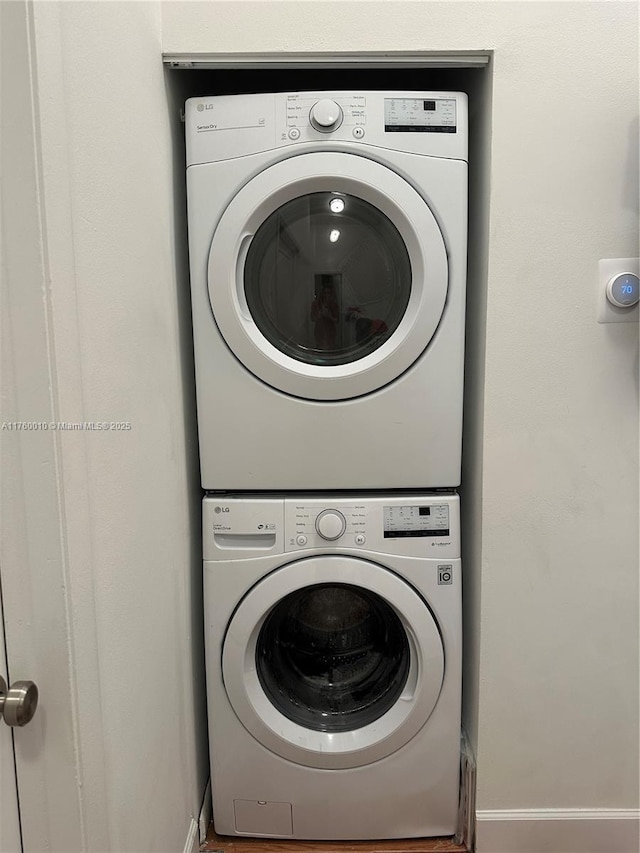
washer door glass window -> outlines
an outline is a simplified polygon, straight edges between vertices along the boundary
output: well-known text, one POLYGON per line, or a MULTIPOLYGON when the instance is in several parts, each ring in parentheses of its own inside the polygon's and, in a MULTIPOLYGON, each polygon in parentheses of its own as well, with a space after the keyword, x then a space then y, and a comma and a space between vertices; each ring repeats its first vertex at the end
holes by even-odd
POLYGON ((323 732, 351 731, 372 723, 388 711, 396 702, 403 690, 408 676, 410 657, 408 640, 400 620, 392 608, 378 596, 365 590, 343 584, 324 584, 309 587, 286 596, 271 612, 263 624, 256 646, 256 660, 258 676, 265 692, 277 709, 289 719, 307 728, 323 732))
POLYGON ((309 194, 291 200, 272 213, 257 231, 247 254, 244 281, 247 304, 257 326, 271 344, 285 354, 303 362, 320 365, 348 364, 373 352, 393 334, 405 314, 411 291, 411 264, 405 244, 395 225, 378 208, 353 195, 324 192, 309 194))
POLYGON ((369 561, 336 555, 323 555, 289 563, 266 576, 248 591, 237 607, 227 627, 222 647, 222 670, 225 689, 231 705, 242 724, 263 746, 285 759, 307 766, 334 770, 362 766, 381 759, 408 743, 426 722, 437 703, 444 677, 444 649, 438 626, 425 600, 405 581, 387 569, 369 561))

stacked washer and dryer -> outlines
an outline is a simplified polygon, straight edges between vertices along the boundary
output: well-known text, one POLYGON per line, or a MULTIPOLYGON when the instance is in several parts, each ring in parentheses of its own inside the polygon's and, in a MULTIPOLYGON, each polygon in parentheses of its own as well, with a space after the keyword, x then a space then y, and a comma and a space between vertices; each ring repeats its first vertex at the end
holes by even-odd
POLYGON ((214 825, 219 834, 309 839, 380 839, 454 834, 458 807, 462 637, 459 495, 461 450, 467 211, 467 101, 460 92, 332 91, 202 97, 187 101, 187 193, 200 456, 203 489, 205 644, 214 825))

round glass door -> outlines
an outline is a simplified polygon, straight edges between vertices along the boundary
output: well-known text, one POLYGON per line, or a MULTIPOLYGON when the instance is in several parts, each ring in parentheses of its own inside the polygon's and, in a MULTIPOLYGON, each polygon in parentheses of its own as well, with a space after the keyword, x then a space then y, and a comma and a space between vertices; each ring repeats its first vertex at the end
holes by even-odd
POLYGON ((369 561, 349 557, 324 555, 300 560, 277 569, 254 586, 238 605, 227 628, 222 649, 223 679, 229 702, 245 728, 266 748, 288 760, 310 767, 333 769, 362 766, 388 755, 406 744, 425 724, 438 700, 444 674, 444 650, 436 621, 422 597, 406 582, 387 569, 369 561))
POLYGON ((390 169, 361 156, 335 152, 301 154, 272 165, 247 182, 231 200, 217 223, 209 254, 208 289, 214 319, 225 342, 245 368, 267 384, 289 395, 315 400, 341 400, 365 395, 396 380, 421 356, 431 342, 445 307, 448 284, 448 262, 442 234, 425 199, 406 181, 390 169))
POLYGON ((293 199, 274 211, 257 230, 248 250, 244 271, 244 286, 248 308, 259 330, 275 348, 297 360, 316 365, 341 365, 360 359, 380 347, 396 330, 406 311, 411 291, 411 263, 402 237, 390 219, 372 204, 352 195, 325 192, 310 194, 293 199))
POLYGON ((326 584, 308 587, 285 596, 271 611, 261 628, 256 647, 256 661, 258 676, 263 689, 273 704, 284 716, 300 725, 317 731, 330 732, 355 730, 374 722, 389 710, 399 698, 407 681, 410 659, 409 644, 404 627, 395 611, 378 595, 344 584, 326 584))

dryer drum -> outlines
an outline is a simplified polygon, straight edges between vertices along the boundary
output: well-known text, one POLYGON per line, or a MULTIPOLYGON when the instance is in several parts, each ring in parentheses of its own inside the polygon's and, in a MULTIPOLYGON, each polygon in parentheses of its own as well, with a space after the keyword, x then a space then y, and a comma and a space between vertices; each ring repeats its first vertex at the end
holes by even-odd
POLYGON ((268 341, 280 351, 299 361, 322 366, 348 364, 364 357, 380 347, 396 330, 407 310, 412 286, 411 262, 403 238, 389 218, 373 205, 352 195, 318 192, 295 198, 275 210, 258 229, 248 251, 244 274, 246 300, 254 322, 268 341), (339 215, 331 212, 331 205, 338 197, 342 204, 339 215))
POLYGON ((286 596, 271 610, 260 631, 256 648, 257 673, 262 687, 272 704, 289 719, 312 730, 332 732, 358 729, 375 721, 393 706, 404 689, 410 666, 409 643, 403 626, 395 611, 378 595, 348 584, 321 584, 304 588, 286 596))

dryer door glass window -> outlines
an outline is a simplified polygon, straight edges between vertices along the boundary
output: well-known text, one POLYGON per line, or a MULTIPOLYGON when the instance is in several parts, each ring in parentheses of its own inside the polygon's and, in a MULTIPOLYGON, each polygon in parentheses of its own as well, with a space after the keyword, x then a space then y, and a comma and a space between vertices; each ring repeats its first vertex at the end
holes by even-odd
POLYGON ((358 729, 378 719, 396 703, 406 684, 410 663, 409 646, 405 630, 396 612, 379 595, 355 586, 343 584, 319 584, 288 594, 273 608, 263 623, 256 646, 257 673, 263 690, 276 708, 293 722, 315 731, 334 732, 358 729))
POLYGON ((400 233, 388 217, 369 202, 348 194, 318 192, 295 198, 275 210, 257 230, 247 253, 244 271, 244 287, 248 307, 259 330, 271 344, 290 357, 314 365, 340 365, 356 361, 377 349, 392 335, 404 316, 410 297, 412 275, 409 255, 400 233))

